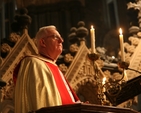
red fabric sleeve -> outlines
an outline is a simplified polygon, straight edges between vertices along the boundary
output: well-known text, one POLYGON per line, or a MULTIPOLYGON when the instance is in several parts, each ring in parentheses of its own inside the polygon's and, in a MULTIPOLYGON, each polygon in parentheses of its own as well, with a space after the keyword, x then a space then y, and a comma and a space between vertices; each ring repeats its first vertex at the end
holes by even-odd
POLYGON ((13 80, 14 84, 16 84, 16 80, 18 75, 18 72, 20 67, 21 61, 16 67, 13 72, 13 80))
POLYGON ((80 100, 74 91, 71 87, 67 80, 66 80, 71 91, 75 99, 75 101, 76 101, 80 100))
POLYGON ((21 62, 25 57, 21 59, 21 60, 15 68, 13 72, 13 80, 14 84, 16 84, 17 76, 18 78, 18 73, 20 68, 21 62))

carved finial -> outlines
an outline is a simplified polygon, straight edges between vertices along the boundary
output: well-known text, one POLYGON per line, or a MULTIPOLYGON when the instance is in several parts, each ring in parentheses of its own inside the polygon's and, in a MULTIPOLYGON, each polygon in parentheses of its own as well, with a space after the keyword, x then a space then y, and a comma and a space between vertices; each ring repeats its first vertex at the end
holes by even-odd
POLYGON ((18 14, 14 16, 16 17, 13 19, 15 19, 13 23, 11 25, 12 31, 18 33, 24 32, 23 31, 24 29, 28 29, 28 27, 31 23, 31 18, 28 14, 27 16, 28 10, 25 8, 21 8, 23 9, 20 9, 18 14))
POLYGON ((83 21, 79 21, 78 24, 78 28, 76 32, 77 38, 78 36, 81 40, 85 40, 85 38, 88 34, 88 31, 86 27, 85 29, 85 23, 83 21))
POLYGON ((69 40, 72 44, 78 42, 78 39, 76 35, 77 28, 76 27, 72 27, 70 30, 70 32, 69 37, 68 35, 69 40))

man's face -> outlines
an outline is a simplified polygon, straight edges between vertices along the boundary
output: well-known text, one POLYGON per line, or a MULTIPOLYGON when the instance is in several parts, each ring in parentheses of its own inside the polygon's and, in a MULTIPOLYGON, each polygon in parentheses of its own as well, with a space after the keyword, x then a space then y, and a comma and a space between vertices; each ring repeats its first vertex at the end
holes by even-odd
POLYGON ((51 30, 50 30, 49 34, 44 38, 42 38, 43 43, 44 45, 43 44, 44 49, 44 53, 45 53, 51 57, 55 58, 56 57, 61 54, 63 46, 62 48, 62 44, 63 40, 62 38, 57 30, 53 29, 51 30))

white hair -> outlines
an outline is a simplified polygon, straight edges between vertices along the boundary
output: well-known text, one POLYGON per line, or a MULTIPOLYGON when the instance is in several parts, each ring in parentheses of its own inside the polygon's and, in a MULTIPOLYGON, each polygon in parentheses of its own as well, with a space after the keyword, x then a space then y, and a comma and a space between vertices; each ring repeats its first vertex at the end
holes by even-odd
POLYGON ((57 28, 53 25, 48 25, 50 26, 46 26, 39 28, 39 30, 36 34, 35 41, 36 39, 36 45, 38 46, 39 39, 47 36, 50 30, 52 29, 56 29, 57 28))

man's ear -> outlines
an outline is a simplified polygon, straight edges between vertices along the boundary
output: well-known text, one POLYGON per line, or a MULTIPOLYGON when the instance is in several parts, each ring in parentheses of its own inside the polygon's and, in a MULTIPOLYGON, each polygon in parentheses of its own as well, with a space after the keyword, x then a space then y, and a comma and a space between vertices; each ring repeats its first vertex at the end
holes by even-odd
POLYGON ((46 47, 46 45, 44 39, 41 38, 40 40, 40 44, 42 47, 46 47))

